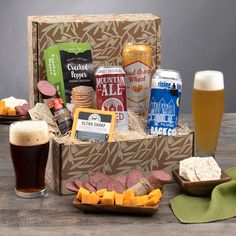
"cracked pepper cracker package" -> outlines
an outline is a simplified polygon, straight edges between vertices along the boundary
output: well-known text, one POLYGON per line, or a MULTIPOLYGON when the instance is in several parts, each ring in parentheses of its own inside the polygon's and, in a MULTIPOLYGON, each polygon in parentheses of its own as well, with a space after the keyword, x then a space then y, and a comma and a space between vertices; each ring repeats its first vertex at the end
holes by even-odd
POLYGON ((67 105, 71 103, 71 96, 73 88, 79 86, 88 86, 95 87, 94 80, 94 75, 92 59, 91 48, 89 43, 64 43, 62 44, 58 44, 52 47, 48 48, 44 50, 44 55, 46 70, 47 80, 51 83, 56 87, 59 94, 63 101, 67 105))

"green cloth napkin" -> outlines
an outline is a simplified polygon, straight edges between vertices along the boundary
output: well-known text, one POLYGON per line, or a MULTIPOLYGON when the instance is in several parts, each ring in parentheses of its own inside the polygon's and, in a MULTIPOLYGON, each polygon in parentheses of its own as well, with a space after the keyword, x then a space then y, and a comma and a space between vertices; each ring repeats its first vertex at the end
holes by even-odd
POLYGON ((171 207, 173 212, 180 222, 185 223, 203 223, 221 220, 229 218, 236 216, 236 166, 224 172, 232 177, 232 181, 225 183, 216 186, 212 192, 211 197, 195 197, 184 194, 181 194, 170 200, 171 207))

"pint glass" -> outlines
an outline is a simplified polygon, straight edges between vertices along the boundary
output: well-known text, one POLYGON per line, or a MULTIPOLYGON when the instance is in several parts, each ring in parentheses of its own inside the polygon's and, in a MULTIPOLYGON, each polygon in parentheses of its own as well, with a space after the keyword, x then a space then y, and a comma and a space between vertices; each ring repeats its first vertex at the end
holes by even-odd
POLYGON ((223 74, 218 71, 200 71, 195 74, 193 90, 192 105, 196 142, 196 154, 199 156, 214 156, 216 150, 218 137, 220 129, 222 117, 224 110, 224 83, 223 74))
POLYGON ((49 135, 47 123, 43 121, 19 121, 21 122, 16 122, 10 125, 9 134, 9 138, 11 155, 15 173, 16 184, 15 187, 15 192, 17 196, 25 198, 31 198, 43 196, 46 192, 45 187, 45 171, 47 162, 49 146, 49 135))

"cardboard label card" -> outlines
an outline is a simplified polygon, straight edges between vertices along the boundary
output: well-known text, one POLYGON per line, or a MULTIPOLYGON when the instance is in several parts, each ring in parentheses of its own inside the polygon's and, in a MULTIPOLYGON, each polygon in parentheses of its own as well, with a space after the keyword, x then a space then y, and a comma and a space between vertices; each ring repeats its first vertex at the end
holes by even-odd
POLYGON ((111 141, 114 130, 115 122, 115 112, 108 111, 104 111, 92 109, 81 108, 77 108, 74 115, 74 120, 71 135, 72 139, 78 139, 84 141, 111 141))

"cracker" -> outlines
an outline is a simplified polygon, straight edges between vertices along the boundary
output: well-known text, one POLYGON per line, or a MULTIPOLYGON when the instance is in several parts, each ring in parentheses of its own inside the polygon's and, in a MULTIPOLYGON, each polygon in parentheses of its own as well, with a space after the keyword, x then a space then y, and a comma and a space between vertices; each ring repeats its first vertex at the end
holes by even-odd
POLYGON ((196 157, 192 157, 188 158, 184 160, 180 161, 179 174, 181 177, 189 181, 199 181, 199 180, 195 173, 195 167, 196 157))
POLYGON ((202 157, 198 159, 197 158, 195 165, 195 172, 197 177, 202 181, 212 180, 216 180, 221 178, 221 169, 213 157, 202 157))

